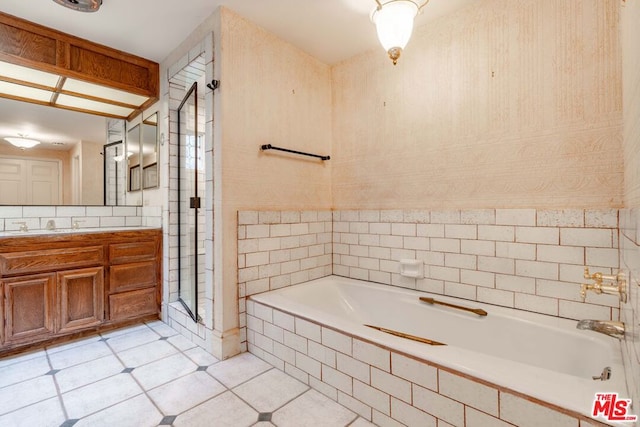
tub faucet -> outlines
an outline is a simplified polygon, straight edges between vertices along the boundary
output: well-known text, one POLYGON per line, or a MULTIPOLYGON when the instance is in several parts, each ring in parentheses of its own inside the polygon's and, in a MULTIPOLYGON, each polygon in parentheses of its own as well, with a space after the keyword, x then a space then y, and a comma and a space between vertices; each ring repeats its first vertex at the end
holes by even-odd
POLYGON ((603 294, 618 295, 620 302, 626 303, 627 299, 626 282, 624 274, 620 272, 616 275, 605 275, 599 272, 590 274, 588 266, 584 268, 584 278, 586 279, 593 280, 594 284, 582 284, 581 286, 580 295, 583 303, 585 301, 588 291, 592 291, 597 294, 603 294))
POLYGON ((590 330, 604 334, 615 338, 622 339, 625 333, 625 326, 623 322, 613 321, 587 320, 582 320, 577 323, 577 329, 586 330, 590 330))
POLYGON ((46 229, 51 231, 56 230, 56 225, 54 220, 52 219, 50 219, 46 224, 46 229))

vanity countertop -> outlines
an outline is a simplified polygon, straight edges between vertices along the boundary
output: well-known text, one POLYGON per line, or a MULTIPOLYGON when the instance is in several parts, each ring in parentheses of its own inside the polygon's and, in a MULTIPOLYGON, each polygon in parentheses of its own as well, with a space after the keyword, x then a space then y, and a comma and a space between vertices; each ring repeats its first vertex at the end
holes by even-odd
POLYGON ((98 233, 108 233, 133 231, 154 230, 160 229, 159 227, 137 226, 131 226, 127 227, 105 227, 97 228, 59 229, 51 230, 43 229, 24 231, 18 231, 16 230, 0 232, 0 239, 6 238, 27 237, 44 237, 63 236, 98 233))

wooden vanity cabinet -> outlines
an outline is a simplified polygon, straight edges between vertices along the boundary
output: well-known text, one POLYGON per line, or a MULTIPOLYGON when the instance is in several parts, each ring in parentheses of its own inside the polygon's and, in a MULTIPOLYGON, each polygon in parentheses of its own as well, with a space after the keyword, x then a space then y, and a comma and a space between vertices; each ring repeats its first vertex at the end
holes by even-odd
POLYGON ((57 291, 59 312, 58 313, 60 322, 58 332, 63 333, 72 332, 99 325, 104 321, 104 267, 95 267, 85 269, 57 272, 57 291))
POLYGON ((139 320, 158 318, 160 312, 161 292, 161 251, 162 237, 161 230, 145 230, 11 237, 0 238, 0 317, 3 321, 0 331, 0 354, 14 352, 18 349, 62 339, 78 333, 109 328, 139 320))
POLYGON ((151 314, 157 311, 159 294, 156 285, 160 280, 160 266, 157 260, 159 256, 159 246, 152 240, 129 243, 112 244, 109 248, 110 269, 109 276, 109 316, 111 320, 121 320, 145 314, 151 314))
POLYGON ((1 284, 4 292, 4 343, 8 345, 42 340, 53 336, 55 332, 55 273, 31 275, 14 278, 2 279, 1 284))

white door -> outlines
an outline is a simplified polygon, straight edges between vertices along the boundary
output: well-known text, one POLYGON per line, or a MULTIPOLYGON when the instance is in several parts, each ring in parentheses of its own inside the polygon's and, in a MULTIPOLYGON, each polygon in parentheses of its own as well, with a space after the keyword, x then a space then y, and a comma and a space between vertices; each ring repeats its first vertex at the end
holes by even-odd
POLYGON ((26 160, 27 166, 27 204, 34 205, 57 205, 61 204, 60 197, 59 161, 37 160, 26 160))
POLYGON ((61 205, 61 194, 60 165, 59 161, 11 158, 0 158, 0 204, 15 205, 61 205))
POLYGON ((26 195, 24 190, 26 179, 26 174, 24 160, 8 158, 0 158, 0 205, 22 205, 26 203, 26 195))

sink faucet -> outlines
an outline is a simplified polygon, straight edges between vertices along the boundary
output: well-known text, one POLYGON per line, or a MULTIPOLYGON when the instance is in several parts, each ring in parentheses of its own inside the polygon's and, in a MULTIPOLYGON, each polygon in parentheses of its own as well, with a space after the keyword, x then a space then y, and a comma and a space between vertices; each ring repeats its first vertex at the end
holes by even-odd
POLYGON ((26 222, 22 221, 17 221, 19 222, 13 222, 13 224, 20 224, 19 231, 24 232, 28 232, 29 230, 26 222))
POLYGON ((586 330, 591 330, 597 332, 616 338, 620 339, 624 337, 625 331, 625 326, 623 322, 613 321, 589 320, 581 320, 576 325, 577 329, 586 330))
POLYGON ((56 225, 54 220, 53 219, 49 219, 47 223, 45 228, 48 230, 52 231, 56 229, 56 225))

